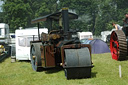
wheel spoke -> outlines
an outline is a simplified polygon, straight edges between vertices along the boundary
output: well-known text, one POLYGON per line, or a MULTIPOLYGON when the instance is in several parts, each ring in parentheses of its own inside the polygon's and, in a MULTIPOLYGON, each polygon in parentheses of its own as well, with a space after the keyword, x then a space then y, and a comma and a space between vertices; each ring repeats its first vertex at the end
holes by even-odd
POLYGON ((118 41, 113 42, 118 46, 119 46, 119 45, 118 41))
POLYGON ((112 40, 111 38, 111 42, 114 42, 113 38, 112 40))
POLYGON ((117 39, 118 41, 117 36, 114 32, 113 37, 113 38, 116 42, 117 39))

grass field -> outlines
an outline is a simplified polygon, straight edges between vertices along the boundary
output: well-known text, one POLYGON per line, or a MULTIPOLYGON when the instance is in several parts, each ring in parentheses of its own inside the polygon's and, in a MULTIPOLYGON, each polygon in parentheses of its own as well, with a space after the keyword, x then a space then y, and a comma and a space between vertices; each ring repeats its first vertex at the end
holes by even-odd
POLYGON ((63 69, 53 69, 41 72, 37 72, 33 71, 33 70, 31 66, 30 62, 21 62, 11 63, 11 59, 9 58, 0 63, 0 85, 128 85, 128 61, 118 61, 112 60, 110 53, 105 53, 107 54, 94 54, 92 55, 92 59, 94 67, 92 69, 92 78, 86 79, 80 79, 70 80, 66 80, 63 69), (122 78, 119 77, 119 65, 121 65, 122 69, 122 78))

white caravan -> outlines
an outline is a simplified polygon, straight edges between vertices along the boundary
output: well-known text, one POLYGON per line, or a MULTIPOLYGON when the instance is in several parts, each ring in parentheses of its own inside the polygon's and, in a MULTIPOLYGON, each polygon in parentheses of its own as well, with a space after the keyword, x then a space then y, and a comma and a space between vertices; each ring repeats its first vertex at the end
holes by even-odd
POLYGON ((9 28, 8 24, 2 23, 0 23, 0 42, 5 42, 3 43, 9 44, 10 40, 9 37, 10 39, 9 32, 9 28))
POLYGON ((93 35, 92 32, 78 32, 78 37, 80 40, 83 39, 93 39, 93 35))
MULTIPOLYGON (((38 28, 31 28, 27 29, 19 29, 15 31, 16 41, 16 59, 19 60, 30 60, 30 41, 33 41, 33 38, 35 40, 39 40, 38 37, 38 28)), ((48 33, 48 29, 44 28, 40 28, 39 32, 40 30, 40 35, 42 32, 47 33, 48 33)))

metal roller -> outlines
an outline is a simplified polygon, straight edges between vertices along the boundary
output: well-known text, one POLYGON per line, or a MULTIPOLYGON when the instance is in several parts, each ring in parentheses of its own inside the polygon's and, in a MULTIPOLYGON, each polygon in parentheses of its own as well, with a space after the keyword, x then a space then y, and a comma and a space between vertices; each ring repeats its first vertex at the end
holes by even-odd
POLYGON ((85 48, 77 49, 65 49, 65 70, 64 68, 65 72, 65 75, 67 79, 79 78, 83 78, 87 77, 87 78, 91 77, 91 66, 92 68, 91 62, 91 58, 89 49, 86 47, 85 48))
POLYGON ((33 43, 31 46, 30 54, 31 60, 31 62, 33 70, 38 71, 42 70, 41 69, 41 64, 42 66, 41 59, 41 53, 40 48, 41 42, 37 43, 33 43))

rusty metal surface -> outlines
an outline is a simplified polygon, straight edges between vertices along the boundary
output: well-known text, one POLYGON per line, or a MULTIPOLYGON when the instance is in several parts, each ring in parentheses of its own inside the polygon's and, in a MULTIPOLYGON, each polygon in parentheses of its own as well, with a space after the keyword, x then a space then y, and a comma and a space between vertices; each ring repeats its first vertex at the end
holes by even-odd
POLYGON ((43 66, 48 67, 55 67, 55 61, 54 50, 54 46, 52 45, 44 45, 46 46, 41 46, 41 52, 42 64, 43 62, 42 66, 45 67, 43 66))
POLYGON ((44 51, 45 47, 42 45, 40 46, 41 50, 40 48, 41 51, 41 55, 42 67, 46 67, 45 56, 45 49, 44 51))
POLYGON ((49 67, 54 67, 55 65, 55 61, 54 50, 54 46, 51 46, 49 45, 45 47, 45 52, 46 62, 46 66, 49 67))

